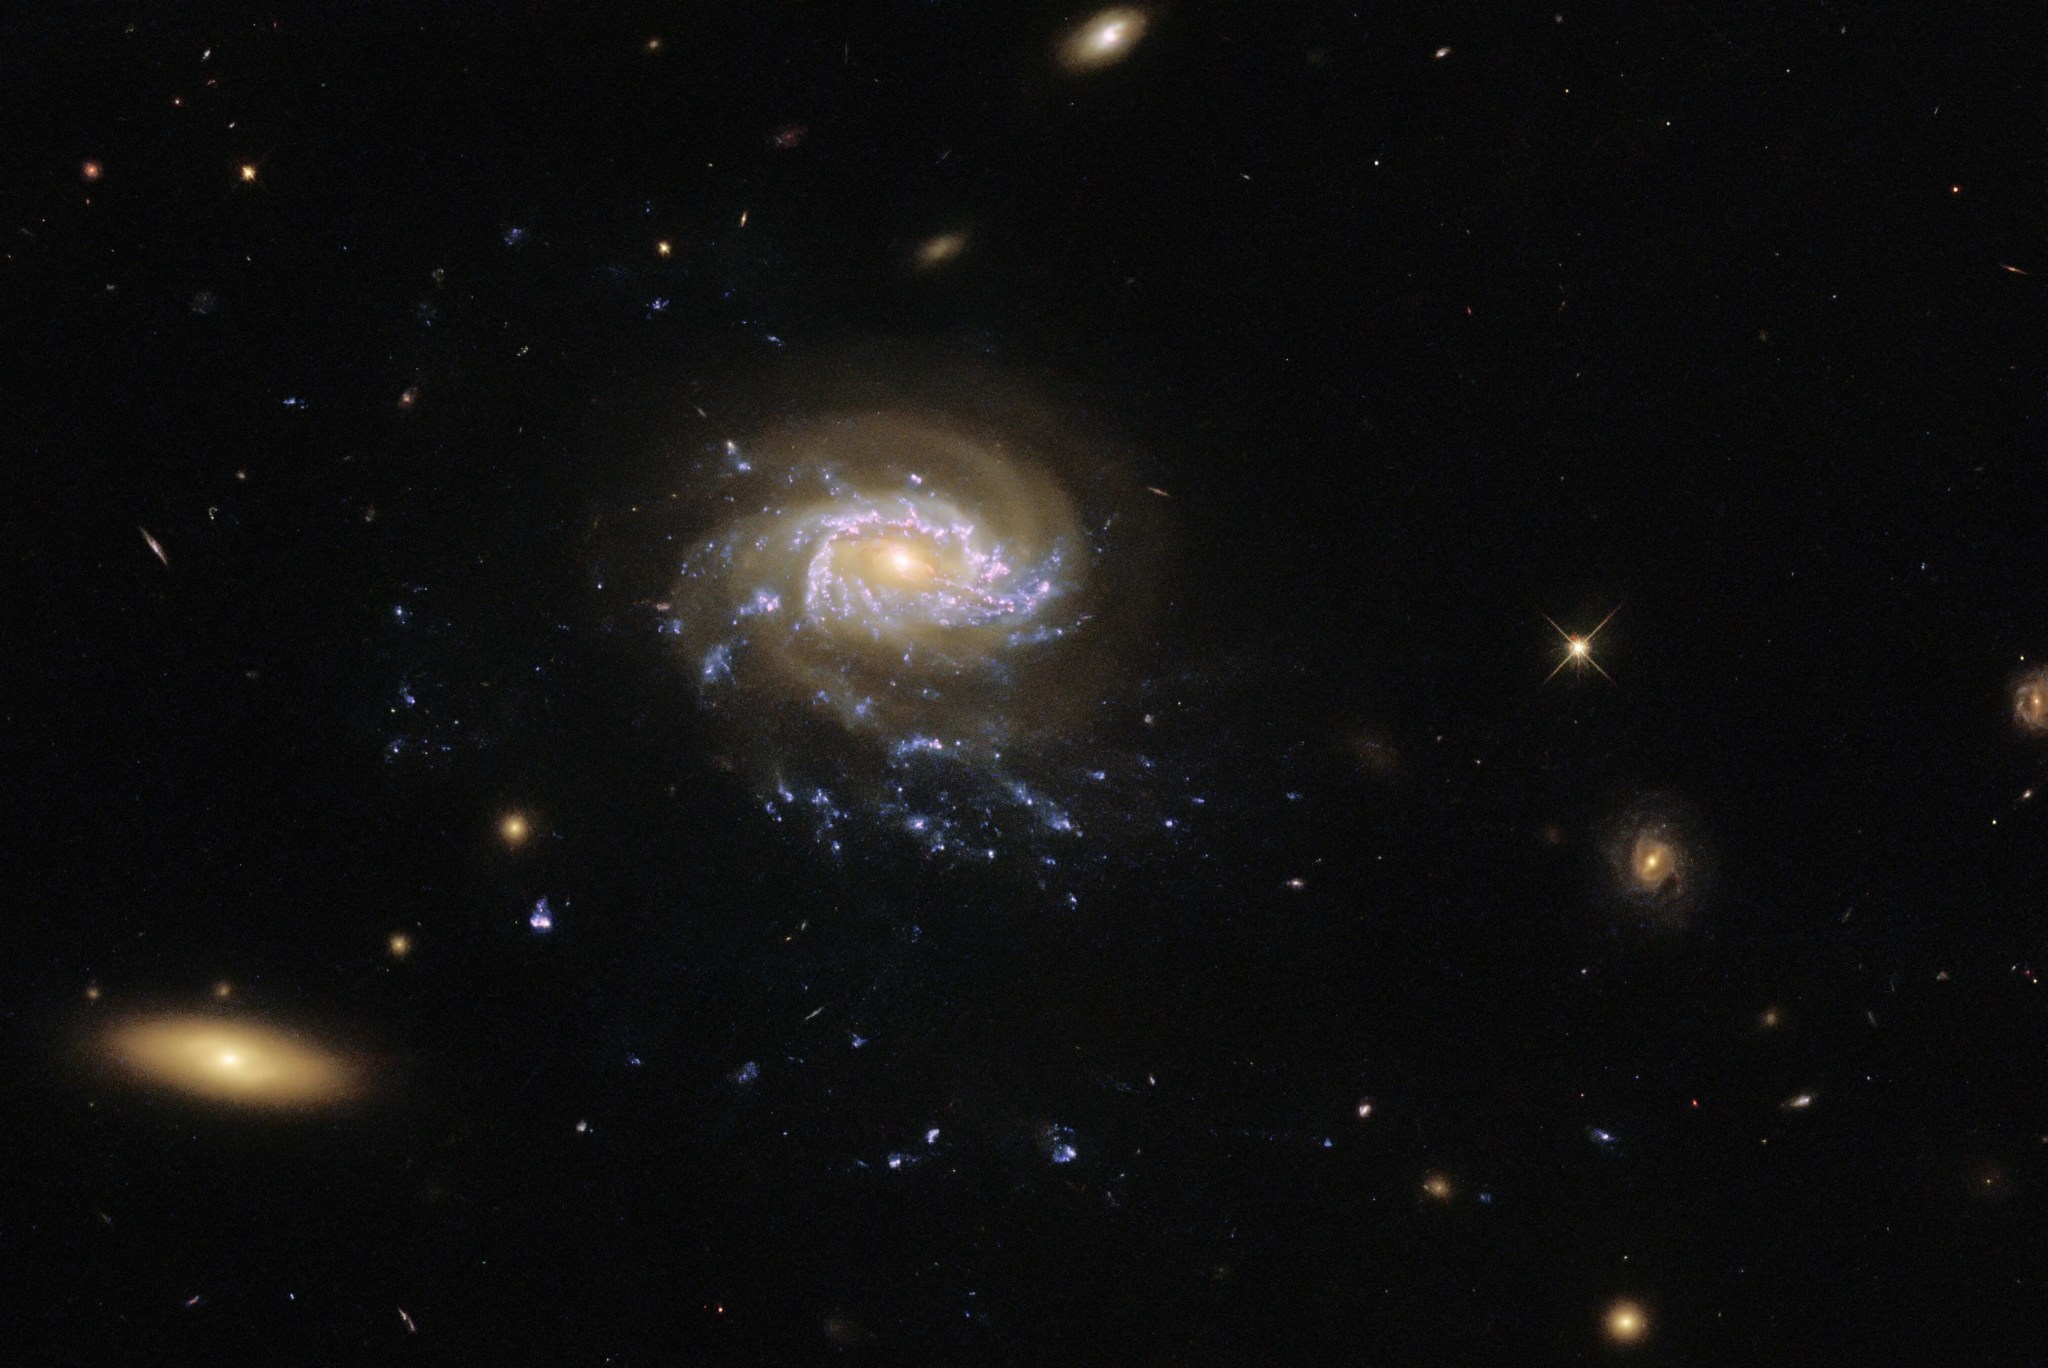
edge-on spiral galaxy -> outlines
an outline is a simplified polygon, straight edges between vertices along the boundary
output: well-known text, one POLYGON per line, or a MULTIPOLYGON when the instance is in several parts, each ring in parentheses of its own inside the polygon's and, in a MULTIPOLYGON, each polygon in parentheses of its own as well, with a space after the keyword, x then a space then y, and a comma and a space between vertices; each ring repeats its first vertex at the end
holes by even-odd
POLYGON ((888 816, 932 849, 986 840, 1019 814, 1040 831, 1071 832, 1077 825, 1065 793, 1088 772, 1073 756, 1112 703, 1151 621, 1156 516, 1105 445, 1047 411, 982 384, 930 401, 848 407, 782 423, 744 442, 727 442, 711 485, 726 514, 685 559, 675 619, 703 703, 719 717, 772 813, 805 806, 827 827, 852 811, 888 816))

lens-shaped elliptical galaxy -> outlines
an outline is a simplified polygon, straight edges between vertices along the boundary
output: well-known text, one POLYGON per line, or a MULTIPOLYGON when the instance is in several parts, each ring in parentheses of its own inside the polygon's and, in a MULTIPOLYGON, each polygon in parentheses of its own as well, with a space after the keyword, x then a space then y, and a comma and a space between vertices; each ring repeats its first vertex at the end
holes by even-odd
POLYGON ((181 1013, 132 1016, 106 1027, 94 1042, 102 1064, 122 1079, 165 1092, 244 1108, 287 1111, 332 1106, 362 1095, 368 1079, 358 1060, 299 1033, 261 1021, 181 1013))
POLYGON ((1090 738, 1114 712, 1149 632, 1157 549, 1155 497, 1131 483, 1107 446, 1044 409, 977 388, 943 402, 852 408, 794 421, 727 447, 708 481, 724 515, 688 556, 676 598, 677 625, 699 693, 772 813, 803 809, 825 828, 852 814, 883 818, 934 851, 973 845, 978 853, 1011 831, 1077 835, 1076 797, 1110 776, 1086 757, 1090 738))

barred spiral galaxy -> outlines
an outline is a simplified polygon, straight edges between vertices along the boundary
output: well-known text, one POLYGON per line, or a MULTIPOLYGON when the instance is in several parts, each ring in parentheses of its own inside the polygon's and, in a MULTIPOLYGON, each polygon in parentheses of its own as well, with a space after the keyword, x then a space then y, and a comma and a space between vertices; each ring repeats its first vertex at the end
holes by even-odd
POLYGON ((1150 520, 1109 456, 1038 411, 992 404, 975 413, 914 409, 856 411, 790 425, 728 448, 713 485, 726 514, 685 560, 676 619, 704 704, 719 715, 771 807, 806 801, 830 817, 861 809, 899 814, 912 831, 958 832, 966 816, 1003 805, 1031 811, 1054 828, 1069 824, 1044 757, 1055 748, 1065 756, 1109 703, 1149 614, 1150 520))

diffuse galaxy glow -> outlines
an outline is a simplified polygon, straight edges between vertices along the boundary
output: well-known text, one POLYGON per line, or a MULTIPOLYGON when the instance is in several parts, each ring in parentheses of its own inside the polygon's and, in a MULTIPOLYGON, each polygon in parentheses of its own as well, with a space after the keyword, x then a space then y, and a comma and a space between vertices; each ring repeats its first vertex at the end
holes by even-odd
POLYGON ((728 444, 711 485, 725 514, 687 557, 675 602, 678 629, 703 702, 717 715, 771 813, 806 808, 828 829, 852 812, 883 816, 933 850, 970 847, 979 855, 1010 829, 1074 835, 1078 793, 1111 777, 1085 756, 1089 736, 1115 707, 1152 621, 1159 501, 1128 480, 1106 446, 1045 410, 981 384, 956 390, 941 400, 843 408, 728 444))

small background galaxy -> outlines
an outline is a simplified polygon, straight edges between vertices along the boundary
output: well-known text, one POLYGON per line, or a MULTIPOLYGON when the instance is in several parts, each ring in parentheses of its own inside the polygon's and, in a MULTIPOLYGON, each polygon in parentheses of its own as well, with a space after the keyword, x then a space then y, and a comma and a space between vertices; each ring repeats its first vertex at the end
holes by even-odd
POLYGON ((0 24, 0 438, 6 445, 8 952, 0 962, 11 1161, 0 1201, 6 1363, 2041 1363, 2047 821, 2037 33, 1987 31, 1938 6, 1698 4, 1643 7, 441 4, 14 6, 0 24))

